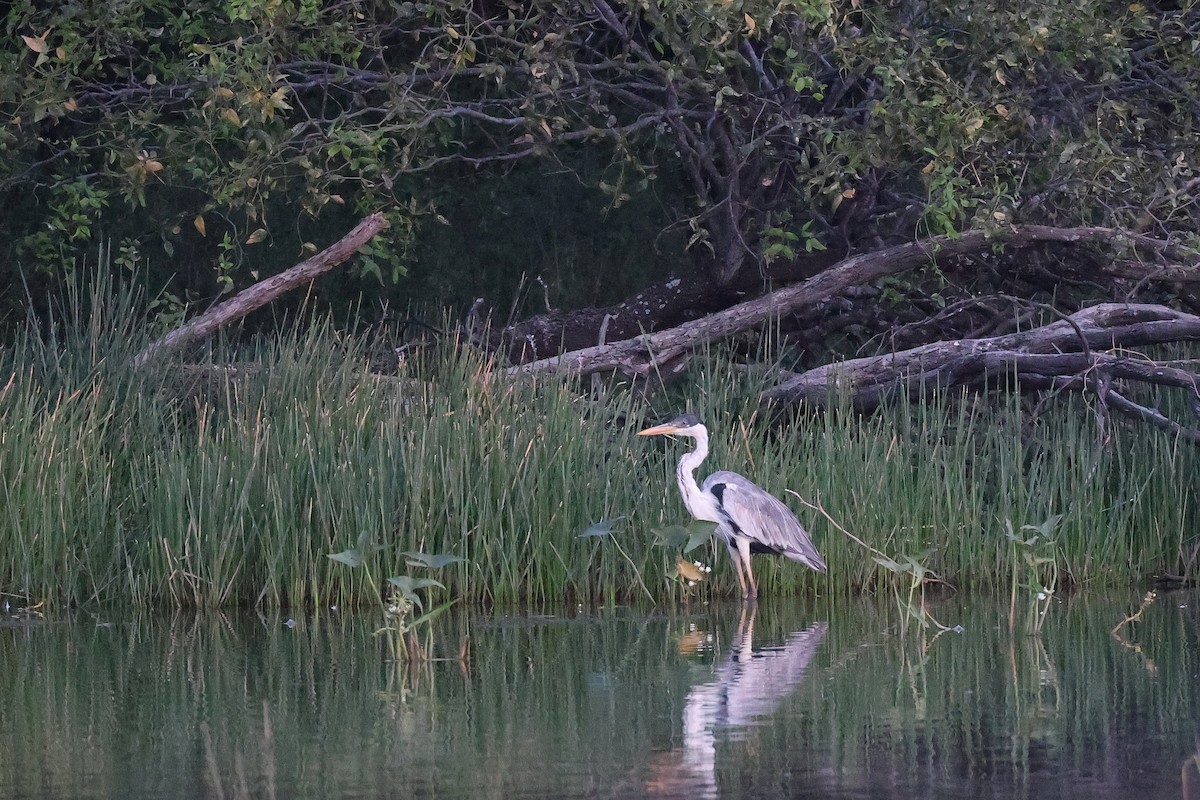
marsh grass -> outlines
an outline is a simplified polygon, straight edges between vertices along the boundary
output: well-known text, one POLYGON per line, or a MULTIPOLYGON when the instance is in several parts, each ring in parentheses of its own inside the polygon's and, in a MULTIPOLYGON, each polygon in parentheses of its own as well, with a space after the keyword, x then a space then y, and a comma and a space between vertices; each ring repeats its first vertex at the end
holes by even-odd
MULTIPOLYGON (((449 596, 478 604, 655 601, 734 594, 737 587, 722 548, 704 544, 689 554, 717 568, 690 592, 676 579, 680 553, 656 543, 654 531, 689 522, 674 485, 674 463, 686 443, 637 439, 643 424, 691 407, 714 432, 710 466, 742 472, 782 498, 789 489, 821 505, 849 531, 901 564, 906 557, 959 588, 1006 587, 1013 555, 1004 522, 1018 528, 1059 515, 1055 564, 1061 584, 1122 584, 1177 565, 1196 543, 1196 450, 1145 427, 1117 425, 1110 442, 1098 444, 1090 413, 1065 400, 1031 421, 1018 402, 955 395, 923 403, 900 401, 884 412, 865 418, 844 407, 768 421, 754 402, 767 377, 731 366, 726 352, 699 357, 687 381, 647 405, 620 380, 597 386, 560 376, 508 378, 486 357, 447 342, 421 348, 392 375, 374 374, 368 345, 318 320, 297 321, 280 334, 239 345, 214 344, 201 356, 135 373, 131 359, 152 338, 134 298, 101 286, 93 296, 72 295, 53 316, 29 325, 0 354, 0 591, 36 601, 71 604, 120 599, 148 605, 297 607, 379 602, 360 571, 341 568, 326 557, 364 534, 382 547, 370 555, 373 575, 403 574, 405 552, 452 554, 464 559, 438 572, 449 596), (621 518, 605 536, 583 535, 600 521, 621 518)), ((822 577, 789 562, 760 558, 755 565, 765 594, 870 591, 903 580, 819 517, 793 502, 830 567, 822 577)))

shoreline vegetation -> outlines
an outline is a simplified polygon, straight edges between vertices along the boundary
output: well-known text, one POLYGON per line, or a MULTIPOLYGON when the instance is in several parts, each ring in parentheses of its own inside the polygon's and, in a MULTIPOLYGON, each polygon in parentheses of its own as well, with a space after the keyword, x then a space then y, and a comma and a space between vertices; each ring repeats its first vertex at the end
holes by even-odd
POLYGON ((680 445, 636 439, 642 426, 686 409, 700 414, 714 434, 708 468, 740 471, 792 505, 830 566, 825 576, 765 557, 754 562, 764 596, 898 591, 934 578, 963 590, 1140 584, 1159 574, 1190 574, 1197 552, 1199 449, 1144 427, 1113 422, 1099 440, 1094 415, 1079 397, 1033 405, 1015 395, 956 393, 922 403, 899 401, 870 416, 837 407, 768 419, 757 404, 762 383, 715 348, 683 380, 646 401, 622 382, 581 381, 559 375, 508 375, 483 355, 445 341, 410 348, 381 375, 379 338, 349 336, 316 318, 235 347, 222 342, 138 369, 134 359, 155 336, 135 298, 104 287, 69 295, 56 315, 19 329, 0 350, 0 593, 16 602, 61 607, 110 602, 173 607, 255 606, 277 608, 378 603, 363 570, 348 570, 327 557, 363 541, 368 569, 381 576, 407 570, 412 552, 461 557, 436 573, 439 603, 453 597, 474 605, 669 601, 737 594, 736 582, 723 553, 705 544, 686 555, 716 567, 698 586, 680 579, 670 529, 690 522, 673 482, 680 445))

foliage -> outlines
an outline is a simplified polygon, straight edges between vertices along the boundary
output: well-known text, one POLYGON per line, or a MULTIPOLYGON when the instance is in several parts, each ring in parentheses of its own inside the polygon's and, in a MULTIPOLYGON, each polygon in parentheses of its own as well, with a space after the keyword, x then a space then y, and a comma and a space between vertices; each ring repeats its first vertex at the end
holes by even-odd
POLYGON ((1006 538, 1010 541, 1012 552, 1010 559, 1011 578, 1009 624, 1011 629, 1015 628, 1018 588, 1024 588, 1031 601, 1025 627, 1028 633, 1035 635, 1041 632, 1047 612, 1054 597, 1059 578, 1057 546, 1053 538, 1055 531, 1062 519, 1062 515, 1053 515, 1037 525, 1030 524, 1022 525, 1019 531, 1014 531, 1011 520, 1005 519, 1006 538), (1024 566, 1025 584, 1021 585, 1019 576, 1024 566))
MULTIPOLYGON (((1092 424, 1068 406, 1030 421, 1016 402, 993 409, 967 395, 916 406, 902 402, 866 419, 841 407, 772 424, 757 414, 757 382, 716 353, 655 410, 620 383, 584 393, 564 376, 509 376, 475 351, 426 344, 389 377, 369 372, 370 347, 314 319, 236 350, 217 343, 200 364, 164 363, 159 371, 133 370, 132 361, 148 339, 134 296, 75 295, 50 319, 31 321, 0 358, 0 591, 56 606, 122 599, 145 605, 299 607, 379 603, 383 586, 325 557, 358 536, 362 544, 342 559, 394 577, 432 568, 450 596, 494 604, 676 599, 689 588, 704 598, 737 592, 726 555, 705 529, 673 528, 688 521, 672 479, 678 449, 637 438, 646 418, 671 415, 690 404, 714 432, 709 466, 740 471, 780 498, 818 498, 831 516, 880 554, 921 554, 891 570, 813 514, 800 513, 830 568, 826 576, 768 557, 755 563, 763 594, 889 590, 914 599, 931 571, 959 588, 1008 587, 1011 577, 1036 566, 1041 586, 1123 584, 1156 572, 1172 572, 1196 544, 1198 451, 1165 436, 1114 426, 1111 441, 1097 441, 1092 424), (1028 561, 1006 536, 1005 520, 1049 519, 1057 513, 1052 567, 1028 561), (681 550, 715 569, 695 588, 669 580, 681 550)), ((400 597, 419 586, 400 582, 400 597)))
MULTIPOLYGON (((446 588, 435 579, 403 575, 388 577, 384 583, 386 594, 380 591, 380 583, 373 576, 371 556, 383 547, 371 544, 369 532, 362 532, 353 548, 328 554, 328 558, 352 568, 361 568, 373 595, 377 598, 384 620, 383 626, 375 634, 383 636, 387 642, 391 659, 399 664, 427 658, 430 651, 428 636, 424 648, 415 637, 415 630, 428 625, 450 607, 454 601, 426 611, 418 590, 446 588), (414 617, 413 608, 422 612, 414 617)), ((436 569, 464 560, 447 554, 429 554, 407 551, 402 553, 408 565, 436 569)))
MULTIPOLYGON (((670 200, 686 227, 697 263, 724 283, 752 268, 842 238, 900 237, 1022 220, 1109 224, 1162 233, 1194 230, 1200 57, 1192 46, 1200 25, 1196 7, 1093 0, 1008 7, 950 0, 872 4, 834 0, 628 3, 543 0, 534 3, 263 0, 40 3, 20 0, 4 15, 0 63, 0 196, 15 212, 0 223, 5 259, 59 275, 102 236, 116 241, 120 263, 175 278, 175 293, 209 295, 241 285, 319 246, 324 227, 381 208, 390 216, 389 239, 372 245, 361 264, 362 273, 387 284, 412 267, 411 237, 478 174, 499 175, 526 159, 580 174, 605 201, 595 213, 602 216, 662 182, 686 188, 670 200)), ((497 213, 479 197, 477 215, 497 213)))

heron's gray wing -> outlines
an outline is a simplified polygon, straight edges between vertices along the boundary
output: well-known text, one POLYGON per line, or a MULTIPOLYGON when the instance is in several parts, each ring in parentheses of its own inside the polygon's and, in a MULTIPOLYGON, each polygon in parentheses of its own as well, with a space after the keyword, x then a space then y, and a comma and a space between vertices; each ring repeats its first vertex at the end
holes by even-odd
POLYGON ((791 510, 779 500, 746 478, 734 472, 718 471, 708 476, 703 483, 703 490, 712 494, 717 500, 723 512, 746 538, 772 549, 787 557, 801 562, 822 573, 826 567, 823 559, 812 543, 807 532, 791 510))

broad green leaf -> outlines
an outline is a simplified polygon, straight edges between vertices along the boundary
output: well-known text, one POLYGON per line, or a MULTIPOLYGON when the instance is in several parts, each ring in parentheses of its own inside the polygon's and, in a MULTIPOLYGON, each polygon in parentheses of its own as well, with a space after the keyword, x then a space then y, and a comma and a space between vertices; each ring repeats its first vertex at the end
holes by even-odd
POLYGON ((439 569, 454 563, 466 561, 463 558, 447 554, 428 554, 417 551, 405 551, 401 553, 406 559, 406 563, 411 566, 417 566, 435 569, 439 569))
POLYGON ((444 588, 442 584, 435 580, 426 578, 414 578, 410 576, 395 576, 387 579, 387 583, 394 587, 403 597, 418 608, 423 610, 423 604, 421 599, 415 592, 420 589, 433 587, 444 588))
POLYGON ((387 579, 387 583, 404 592, 411 592, 420 589, 433 587, 440 588, 445 588, 444 585, 436 580, 428 578, 416 578, 407 575, 403 576, 395 576, 387 579))
POLYGON ((353 567, 363 566, 368 555, 372 552, 382 549, 382 546, 373 544, 371 534, 364 530, 359 535, 355 546, 338 553, 328 554, 328 558, 353 567))
POLYGON ((673 549, 685 546, 690 541, 691 533, 687 528, 679 525, 675 525, 652 530, 656 537, 656 543, 664 547, 673 549))
POLYGON ((688 553, 710 541, 716 532, 717 526, 713 523, 702 521, 695 521, 685 528, 688 533, 688 539, 683 549, 684 553, 688 553))
POLYGON ((362 566, 365 560, 362 553, 356 548, 353 548, 336 553, 326 555, 330 559, 347 565, 351 567, 358 567, 362 566))
POLYGON ((602 536, 609 536, 614 532, 620 522, 627 518, 623 514, 622 516, 608 517, 595 522, 581 533, 578 538, 584 538, 602 536))

